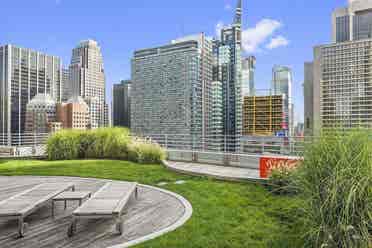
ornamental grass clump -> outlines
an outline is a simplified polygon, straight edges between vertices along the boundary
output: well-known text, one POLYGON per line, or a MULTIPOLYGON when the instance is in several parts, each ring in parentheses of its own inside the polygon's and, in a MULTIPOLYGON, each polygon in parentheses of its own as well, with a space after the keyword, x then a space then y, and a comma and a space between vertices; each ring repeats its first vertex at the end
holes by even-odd
POLYGON ((301 193, 304 200, 303 212, 306 242, 309 247, 338 248, 342 247, 363 248, 369 248, 371 244, 372 223, 372 132, 354 131, 347 134, 335 131, 322 135, 319 139, 308 146, 304 155, 304 162, 298 167, 294 181, 301 193))
POLYGON ((165 158, 165 153, 163 149, 157 144, 148 140, 141 139, 137 138, 134 138, 128 147, 128 159, 131 161, 141 163, 161 163, 165 158))
POLYGON ((86 158, 112 159, 127 159, 128 155, 128 145, 130 141, 129 131, 127 129, 117 128, 101 128, 93 131, 87 132, 91 135, 90 140, 91 142, 87 148, 87 152, 86 158))
POLYGON ((277 162, 269 161, 271 170, 268 182, 267 181, 267 186, 270 191, 275 194, 284 195, 291 195, 297 193, 297 189, 298 188, 294 187, 293 178, 297 168, 300 163, 296 163, 289 161, 282 161, 277 162))
POLYGON ((79 157, 80 149, 79 138, 80 132, 72 130, 64 130, 54 134, 48 139, 47 144, 47 152, 49 160, 70 160, 75 159, 79 157))
POLYGON ((65 130, 55 133, 48 139, 47 148, 48 158, 51 160, 62 160, 85 159, 113 159, 128 160, 140 163, 160 163, 165 157, 165 153, 159 145, 148 140, 144 140, 131 136, 128 129, 118 128, 99 128, 101 129, 89 130, 65 130))

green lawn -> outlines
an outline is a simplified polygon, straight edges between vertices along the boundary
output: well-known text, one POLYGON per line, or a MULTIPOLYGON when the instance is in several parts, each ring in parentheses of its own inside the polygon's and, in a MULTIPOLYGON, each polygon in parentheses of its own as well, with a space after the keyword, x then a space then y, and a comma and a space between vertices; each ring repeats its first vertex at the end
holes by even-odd
POLYGON ((251 183, 239 183, 223 182, 206 178, 186 176, 171 172, 160 165, 143 165, 122 161, 100 160, 59 161, 55 162, 22 160, 18 161, 0 161, 0 175, 16 175, 73 176, 90 177, 132 181, 155 186, 160 182, 169 182, 163 188, 180 194, 190 201, 194 210, 192 218, 183 226, 173 232, 136 247, 167 248, 185 247, 192 248, 233 248, 250 247, 254 248, 265 247, 300 247, 293 242, 296 238, 296 229, 293 224, 296 218, 293 214, 300 201, 290 197, 276 196, 267 191, 264 186, 251 183), (186 180, 185 184, 173 184, 178 180, 186 180))

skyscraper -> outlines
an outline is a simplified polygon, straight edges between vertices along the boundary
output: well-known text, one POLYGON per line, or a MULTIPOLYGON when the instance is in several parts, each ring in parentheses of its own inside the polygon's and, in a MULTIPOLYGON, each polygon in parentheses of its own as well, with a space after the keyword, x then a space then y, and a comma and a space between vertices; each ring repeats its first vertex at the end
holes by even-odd
POLYGON ((285 123, 287 126, 286 128, 288 137, 293 135, 293 113, 292 90, 292 79, 293 81, 292 71, 289 67, 283 66, 274 66, 272 73, 272 90, 274 95, 285 95, 285 108, 284 112, 285 116, 285 123))
POLYGON ((224 147, 224 139, 223 126, 224 122, 223 113, 223 92, 222 82, 218 81, 213 81, 211 87, 211 113, 210 132, 208 135, 207 143, 209 143, 208 150, 223 151, 224 147))
POLYGON ((228 137, 228 146, 231 151, 236 151, 239 146, 239 139, 241 135, 242 123, 242 46, 241 42, 242 10, 242 4, 239 0, 233 24, 222 29, 220 39, 212 40, 201 34, 188 36, 175 40, 169 45, 144 50, 136 51, 132 63, 132 78, 133 82, 131 94, 131 123, 133 132, 145 134, 151 133, 160 134, 183 134, 193 138, 200 144, 212 137, 214 142, 217 135, 228 137))
MULTIPOLYGON (((312 86, 312 92, 308 93, 305 92, 305 110, 310 110, 305 112, 305 132, 308 126, 312 128, 311 132, 315 135, 319 134, 321 130, 325 130, 336 127, 345 130, 356 128, 372 128, 372 66, 370 62, 372 58, 372 0, 362 1, 355 0, 349 2, 349 7, 336 10, 333 14, 333 43, 314 47, 314 59, 312 68, 309 66, 305 67, 305 83, 309 86, 312 86), (311 125, 306 125, 308 120, 311 125)), ((310 90, 307 86, 304 90, 310 90)))
POLYGON ((372 0, 349 0, 349 6, 344 8, 339 8, 334 11, 332 15, 332 42, 341 42, 359 40, 365 39, 372 38, 372 0))
POLYGON ((70 73, 69 69, 63 68, 62 71, 62 97, 61 95, 62 101, 67 101, 71 98, 72 94, 71 86, 70 81, 70 73))
POLYGON ((372 51, 372 39, 362 40, 324 45, 314 48, 314 87, 313 100, 314 121, 315 135, 322 129, 337 127, 345 129, 349 129, 361 127, 366 128, 372 128, 372 67, 370 62, 372 51))
POLYGON ((256 64, 256 59, 254 56, 250 56, 242 59, 242 91, 243 97, 248 96, 253 96, 255 93, 255 83, 254 83, 256 64))
POLYGON ((314 112, 314 98, 313 94, 314 94, 313 90, 314 86, 313 71, 314 66, 313 62, 306 62, 304 66, 304 102, 304 132, 305 136, 313 136, 314 112))
POLYGON ((206 59, 203 52, 207 45, 203 45, 199 40, 206 41, 203 33, 195 36, 179 39, 168 45, 136 51, 132 60, 131 114, 131 128, 134 133, 149 135, 153 134, 157 135, 161 134, 182 135, 192 139, 201 144, 206 126, 206 115, 204 115, 204 104, 206 93, 202 91, 207 88, 206 75, 212 71, 207 72, 208 65, 205 65, 202 61, 206 59))
POLYGON ((224 107, 223 112, 224 119, 223 134, 229 137, 229 151, 235 151, 239 145, 239 140, 242 133, 242 54, 242 43, 241 39, 242 17, 242 1, 239 0, 237 6, 234 21, 232 25, 225 27, 221 30, 221 35, 220 40, 215 40, 213 44, 213 53, 217 61, 213 70, 213 81, 221 81, 223 89, 223 103, 224 107))
POLYGON ((131 86, 132 82, 129 80, 124 80, 119 84, 114 84, 113 89, 113 102, 112 106, 113 118, 113 126, 121 126, 130 128, 131 102, 131 86))
POLYGON ((112 125, 111 112, 109 104, 105 103, 104 106, 104 127, 111 127, 112 125))
POLYGON ((198 41, 198 48, 200 55, 199 57, 200 61, 200 76, 199 80, 201 81, 202 89, 202 118, 203 122, 202 129, 202 137, 204 138, 209 136, 213 131, 213 127, 211 127, 212 122, 211 107, 211 85, 213 76, 212 71, 212 41, 210 38, 206 37, 204 33, 198 33, 200 34, 186 36, 172 41, 173 44, 188 41, 198 41))
POLYGON ((90 40, 82 41, 77 47, 73 49, 72 54, 71 64, 69 68, 70 72, 71 95, 74 97, 81 96, 87 102, 90 111, 91 127, 96 128, 105 126, 105 108, 106 103, 105 94, 105 77, 103 63, 103 59, 100 47, 96 41, 90 40))
POLYGON ((27 104, 32 98, 38 94, 48 94, 57 102, 61 100, 61 69, 62 71, 61 60, 59 57, 47 55, 30 49, 22 48, 11 45, 0 46, 0 123, 1 145, 12 145, 12 138, 19 140, 21 136, 25 131, 26 113, 26 108, 27 104))

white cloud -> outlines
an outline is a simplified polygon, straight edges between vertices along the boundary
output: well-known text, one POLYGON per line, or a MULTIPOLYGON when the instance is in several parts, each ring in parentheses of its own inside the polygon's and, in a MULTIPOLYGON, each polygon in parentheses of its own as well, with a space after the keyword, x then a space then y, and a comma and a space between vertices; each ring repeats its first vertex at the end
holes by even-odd
POLYGON ((289 44, 289 40, 288 40, 284 37, 280 35, 278 36, 277 36, 271 39, 270 44, 269 42, 266 46, 266 48, 271 50, 282 46, 287 46, 289 44))
MULTIPOLYGON (((281 22, 271 19, 263 19, 257 23, 254 27, 246 29, 242 31, 242 44, 244 51, 250 53, 261 52, 263 47, 264 48, 271 50, 281 46, 286 46, 290 43, 284 36, 280 35, 273 37, 275 32, 279 30, 283 26, 281 22), (265 45, 263 44, 268 43, 265 45)), ((223 22, 219 21, 215 27, 215 33, 217 37, 220 37, 221 31, 225 26, 223 22)))
POLYGON ((279 29, 282 25, 282 23, 276 20, 268 19, 264 19, 257 23, 255 27, 246 29, 247 30, 243 30, 242 35, 242 43, 243 47, 246 52, 255 52, 260 50, 260 45, 262 44, 273 35, 273 33, 279 29))
POLYGON ((217 38, 218 37, 220 37, 222 28, 224 27, 224 23, 221 21, 219 21, 216 25, 215 30, 217 38))

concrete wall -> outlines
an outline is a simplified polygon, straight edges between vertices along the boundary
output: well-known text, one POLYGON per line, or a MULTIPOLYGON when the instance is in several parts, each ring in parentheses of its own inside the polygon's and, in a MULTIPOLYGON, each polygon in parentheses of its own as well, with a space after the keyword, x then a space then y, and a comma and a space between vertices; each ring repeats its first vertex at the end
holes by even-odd
POLYGON ((259 169, 259 161, 260 157, 258 156, 247 155, 237 154, 228 154, 213 152, 200 152, 186 151, 172 150, 168 150, 168 160, 174 161, 191 162, 210 164, 237 167, 255 169, 259 169))

